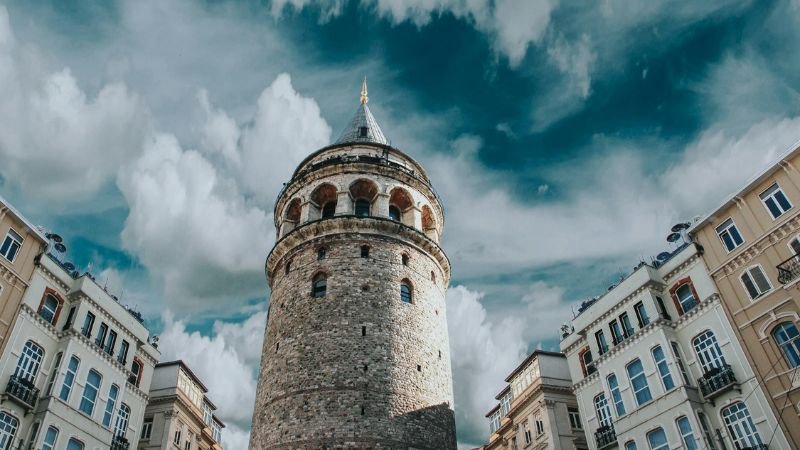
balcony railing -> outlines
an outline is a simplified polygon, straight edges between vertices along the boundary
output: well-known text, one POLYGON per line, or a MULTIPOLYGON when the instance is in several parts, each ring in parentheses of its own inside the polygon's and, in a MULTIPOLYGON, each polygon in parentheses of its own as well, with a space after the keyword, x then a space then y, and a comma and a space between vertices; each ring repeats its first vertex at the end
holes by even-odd
POLYGON ((129 450, 130 445, 128 440, 124 436, 120 435, 116 435, 112 440, 110 450, 129 450))
POLYGON ((596 441, 598 450, 609 448, 617 444, 617 439, 615 431, 613 425, 609 425, 598 428, 595 432, 595 441, 596 441))
POLYGON ((31 381, 15 375, 10 377, 9 381, 6 387, 5 392, 9 398, 14 400, 22 406, 28 411, 34 409, 39 396, 39 389, 37 389, 31 381))
POLYGON ((768 450, 768 445, 766 444, 756 444, 758 445, 746 447, 742 448, 742 450, 768 450))
POLYGON ((737 382, 734 372, 729 364, 725 364, 718 368, 714 368, 704 374, 698 381, 703 398, 710 399, 736 386, 737 382))
POLYGON ((778 272, 778 279, 781 284, 788 284, 800 277, 800 254, 796 254, 776 266, 778 272))

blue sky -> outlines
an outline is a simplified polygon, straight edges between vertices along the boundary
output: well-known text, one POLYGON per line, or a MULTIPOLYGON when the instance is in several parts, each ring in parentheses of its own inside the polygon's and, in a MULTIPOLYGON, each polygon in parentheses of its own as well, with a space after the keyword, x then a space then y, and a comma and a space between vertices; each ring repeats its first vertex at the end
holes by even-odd
POLYGON ((0 5, 0 192, 37 223, 66 237, 71 261, 91 270, 126 302, 142 310, 153 332, 160 333, 164 358, 184 357, 206 380, 228 426, 225 439, 232 450, 245 448, 252 400, 256 381, 267 296, 262 264, 274 240, 272 209, 276 192, 302 157, 334 140, 356 108, 362 76, 369 77, 370 107, 392 144, 418 159, 427 169, 445 204, 444 246, 454 266, 448 303, 459 441, 465 446, 481 444, 488 432, 484 417, 507 372, 532 348, 556 349, 558 326, 581 300, 598 294, 639 262, 669 247, 664 238, 670 225, 703 214, 800 137, 800 33, 800 2, 711 0, 700 2, 606 0, 587 5, 556 0, 277 0, 270 2, 145 1, 81 3, 11 1, 0 5))

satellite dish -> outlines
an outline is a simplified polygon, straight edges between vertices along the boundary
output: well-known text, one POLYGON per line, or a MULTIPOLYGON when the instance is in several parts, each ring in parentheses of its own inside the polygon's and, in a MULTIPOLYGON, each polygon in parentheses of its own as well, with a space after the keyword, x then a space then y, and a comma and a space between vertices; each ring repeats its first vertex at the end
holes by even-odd
POLYGON ((671 232, 676 233, 689 228, 690 227, 690 223, 679 223, 672 226, 671 231, 671 232))
POLYGON ((62 253, 66 252, 67 249, 65 245, 64 244, 59 242, 54 245, 55 250, 61 253, 62 253))
POLYGON ((670 234, 666 237, 667 242, 674 243, 678 241, 682 238, 681 234, 676 232, 674 232, 670 234))
POLYGON ((74 271, 75 267, 73 263, 68 262, 63 264, 64 268, 69 272, 70 272, 74 271))
POLYGON ((55 242, 56 243, 61 243, 63 242, 63 238, 59 235, 54 233, 49 233, 45 236, 49 239, 55 242))
POLYGON ((668 259, 671 255, 671 253, 667 252, 660 252, 656 257, 657 260, 662 262, 668 259))
POLYGON ((607 291, 611 291, 612 290, 618 285, 615 284, 610 285, 607 289, 607 291))

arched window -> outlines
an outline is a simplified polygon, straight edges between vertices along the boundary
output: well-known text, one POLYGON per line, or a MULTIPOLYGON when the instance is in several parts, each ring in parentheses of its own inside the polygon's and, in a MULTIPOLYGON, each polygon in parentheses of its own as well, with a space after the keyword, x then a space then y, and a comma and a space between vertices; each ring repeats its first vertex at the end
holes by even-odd
POLYGON ((66 450, 84 450, 84 445, 82 441, 78 440, 75 438, 70 438, 67 445, 66 450))
POLYGON ((727 427, 736 447, 741 449, 748 448, 759 448, 762 443, 760 436, 746 406, 743 402, 739 401, 723 409, 721 413, 727 427))
POLYGON ((389 218, 396 221, 400 221, 401 219, 401 213, 400 209, 396 206, 394 205, 390 205, 389 210, 389 218))
POLYGON ((131 384, 135 384, 135 386, 139 387, 141 380, 143 368, 143 364, 138 358, 134 358, 131 369, 132 373, 132 377, 128 379, 131 384))
POLYGON ((312 297, 323 297, 326 295, 327 283, 327 278, 325 274, 319 273, 313 278, 312 285, 312 297))
POLYGON ((355 202, 355 215, 361 217, 365 217, 370 215, 370 202, 365 199, 357 199, 355 202))
POLYGON ((11 443, 14 439, 14 436, 17 432, 17 426, 19 426, 19 421, 13 416, 4 412, 0 412, 0 450, 9 450, 11 447, 11 443))
POLYGON ((650 401, 652 397, 646 376, 644 372, 642 362, 637 358, 627 365, 626 369, 637 404, 640 406, 650 401))
POLYGON ((67 367, 67 371, 65 375, 59 397, 62 401, 68 402, 74 382, 75 377, 77 373, 79 367, 80 361, 76 356, 71 356, 70 360, 67 367))
POLYGON ((336 201, 330 201, 326 203, 325 203, 322 208, 322 215, 321 213, 322 218, 329 218, 334 217, 336 208, 336 201))
POLYGON ((604 393, 599 393, 594 399, 594 403, 596 414, 597 420, 600 427, 606 427, 611 426, 612 420, 611 411, 604 393))
POLYGON ((42 450, 53 450, 55 446, 58 436, 59 430, 53 426, 48 427, 48 428, 43 441, 42 450))
POLYGON ((31 383, 34 382, 44 356, 44 350, 37 344, 30 340, 25 343, 19 358, 17 366, 14 375, 31 383))
POLYGON ((698 450, 697 440, 696 440, 689 420, 686 416, 682 416, 676 419, 676 424, 681 436, 685 449, 690 450, 698 450))
POLYGON ((782 351, 790 367, 795 368, 800 366, 800 340, 797 339, 800 335, 794 323, 790 322, 783 322, 776 326, 771 334, 782 351))
POLYGON ((652 431, 647 434, 647 439, 651 450, 669 450, 670 447, 667 438, 666 434, 663 429, 659 427, 652 431))
POLYGON ((326 258, 326 248, 324 247, 320 247, 317 251, 317 260, 322 260, 326 258))
POLYGON ((45 396, 49 396, 52 392, 52 389, 57 375, 59 370, 61 361, 63 356, 63 352, 59 352, 56 356, 52 368, 51 373, 49 377, 48 383, 46 387, 45 396))
POLYGON ((53 294, 49 292, 46 292, 41 302, 38 313, 46 321, 52 325, 54 325, 61 305, 61 301, 53 294))
POLYGON ((402 265, 407 266, 409 262, 409 256, 406 254, 402 254, 401 259, 402 265))
POLYGON ((112 384, 109 390, 108 398, 102 422, 104 427, 110 427, 118 395, 119 389, 116 384, 112 384))
POLYGON ((413 303, 413 292, 411 284, 406 280, 402 280, 400 287, 400 297, 403 302, 408 303, 413 303))
POLYGON ((122 402, 117 415, 114 433, 114 436, 124 436, 127 431, 130 414, 130 409, 128 405, 122 402))
POLYGON ((90 416, 92 415, 102 380, 102 376, 96 370, 90 370, 88 374, 83 394, 79 408, 81 411, 90 416))
POLYGON ((621 394, 617 379, 615 374, 611 372, 611 374, 607 376, 607 380, 611 397, 615 407, 616 411, 618 417, 624 416, 626 412, 623 400, 621 394))
POLYGON ((718 369, 723 367, 725 363, 725 359, 714 334, 711 330, 707 330, 692 340, 693 346, 700 362, 704 373, 709 373, 714 369, 718 369))

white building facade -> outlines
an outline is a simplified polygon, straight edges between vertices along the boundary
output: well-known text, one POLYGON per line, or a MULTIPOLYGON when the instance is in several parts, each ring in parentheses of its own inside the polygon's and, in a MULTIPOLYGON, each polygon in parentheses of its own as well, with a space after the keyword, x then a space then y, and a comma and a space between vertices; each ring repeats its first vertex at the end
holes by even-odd
POLYGON ((149 333, 136 313, 130 311, 97 284, 88 273, 81 275, 49 255, 42 255, 38 261, 20 307, 19 314, 0 362, 0 449, 84 450, 101 449, 123 450, 136 447, 146 405, 151 378, 159 353, 149 342, 149 333))
POLYGON ((689 243, 653 265, 642 263, 632 273, 602 296, 587 303, 562 336, 561 349, 566 353, 575 393, 590 449, 660 450, 675 449, 790 449, 772 412, 724 312, 715 286, 695 245, 689 243))

